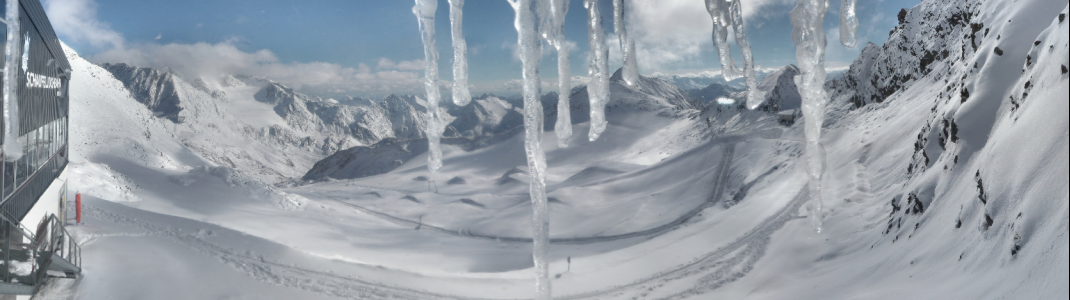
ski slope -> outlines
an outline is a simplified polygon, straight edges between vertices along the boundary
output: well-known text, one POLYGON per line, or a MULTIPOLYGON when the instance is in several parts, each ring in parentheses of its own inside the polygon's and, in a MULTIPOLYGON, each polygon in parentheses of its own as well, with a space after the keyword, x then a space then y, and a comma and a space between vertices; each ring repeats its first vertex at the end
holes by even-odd
MULTIPOLYGON (((1052 299, 1070 296, 1070 244, 1066 235, 1070 226, 1068 76, 1062 70, 1068 63, 1066 3, 1040 0, 927 2, 911 9, 884 46, 869 47, 841 80, 826 85, 832 98, 822 140, 830 157, 824 179, 825 225, 820 235, 810 227, 802 121, 786 128, 772 115, 725 106, 693 107, 667 83, 647 80, 640 91, 613 81, 607 129, 597 141, 576 138, 568 148, 558 148, 554 131, 542 133, 547 161, 547 195, 550 200, 550 269, 555 299, 1052 299), (925 65, 917 53, 937 53, 925 65)), ((219 150, 257 157, 275 157, 274 149, 203 127, 196 130, 156 117, 107 71, 67 51, 75 71, 71 89, 71 190, 84 194, 84 224, 71 227, 83 245, 85 276, 77 281, 53 280, 38 297, 47 299, 529 299, 534 295, 527 171, 522 134, 507 135, 476 148, 443 144, 443 168, 430 175, 425 152, 408 159, 387 173, 355 178, 296 181, 277 185, 253 175, 257 168, 226 166, 219 150)), ((232 104, 221 105, 231 112, 259 112, 232 104)), ((574 126, 576 133, 589 131, 589 122, 574 126)), ((278 122, 246 114, 249 121, 278 122)))

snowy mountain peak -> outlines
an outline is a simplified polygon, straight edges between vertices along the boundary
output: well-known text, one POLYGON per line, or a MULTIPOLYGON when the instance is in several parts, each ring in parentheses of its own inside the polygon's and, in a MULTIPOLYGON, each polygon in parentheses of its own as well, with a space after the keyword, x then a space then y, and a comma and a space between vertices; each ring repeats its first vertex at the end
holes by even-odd
POLYGON ((513 128, 523 126, 523 111, 518 108, 514 108, 511 104, 493 95, 486 94, 474 98, 467 106, 453 106, 448 110, 448 114, 456 118, 446 127, 445 137, 471 137, 503 132, 513 128))
POLYGON ((799 68, 794 65, 789 65, 767 76, 759 84, 757 89, 765 95, 765 99, 759 109, 774 112, 784 110, 797 109, 801 109, 801 96, 796 85, 794 80, 796 76, 800 74, 799 68))
POLYGON ((630 86, 623 80, 622 69, 618 69, 611 78, 611 93, 609 107, 632 107, 649 111, 666 109, 675 110, 683 110, 696 109, 700 107, 699 102, 678 87, 661 79, 641 76, 638 82, 630 86))

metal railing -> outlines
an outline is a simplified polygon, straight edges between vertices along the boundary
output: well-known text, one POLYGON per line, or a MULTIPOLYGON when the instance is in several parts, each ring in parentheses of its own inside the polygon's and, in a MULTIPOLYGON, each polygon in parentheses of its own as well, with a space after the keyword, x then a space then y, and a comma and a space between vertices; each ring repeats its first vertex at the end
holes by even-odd
POLYGON ((25 286, 31 294, 51 275, 47 272, 51 269, 63 272, 66 277, 77 276, 81 271, 81 250, 77 242, 66 229, 63 222, 53 214, 42 219, 36 231, 31 231, 18 222, 14 222, 6 211, 0 210, 0 220, 3 224, 4 236, 2 253, 3 265, 0 269, 0 283, 4 284, 25 286), (31 272, 25 273, 14 272, 11 270, 19 265, 24 266, 28 264, 31 272), (55 263, 59 268, 52 268, 55 263), (63 261, 56 261, 57 258, 63 261))

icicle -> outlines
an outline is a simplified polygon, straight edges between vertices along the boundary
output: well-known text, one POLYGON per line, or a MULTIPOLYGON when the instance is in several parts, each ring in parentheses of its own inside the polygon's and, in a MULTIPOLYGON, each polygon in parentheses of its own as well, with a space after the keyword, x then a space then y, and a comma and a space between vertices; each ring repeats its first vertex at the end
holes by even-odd
POLYGON ((537 13, 537 0, 508 0, 516 12, 515 21, 523 66, 523 91, 525 115, 525 145, 530 177, 530 193, 533 209, 532 221, 533 239, 533 254, 536 276, 536 300, 551 300, 551 287, 548 256, 549 246, 549 208, 545 192, 545 175, 546 165, 545 156, 541 144, 544 123, 542 107, 540 99, 541 87, 539 68, 541 57, 541 43, 538 29, 540 22, 537 13))
POLYGON ((589 136, 589 141, 595 141, 606 128, 607 124, 605 117, 605 108, 609 99, 608 50, 605 44, 605 34, 597 0, 585 0, 584 6, 588 11, 588 22, 591 63, 589 73, 591 79, 588 85, 588 93, 590 104, 591 125, 589 136))
POLYGON ((856 0, 843 0, 842 2, 840 18, 840 38, 843 45, 850 48, 854 48, 856 45, 856 32, 859 25, 856 13, 856 0))
POLYGON ((23 156, 22 146, 19 141, 18 88, 18 60, 21 43, 20 42, 21 32, 20 27, 19 0, 7 0, 6 5, 7 35, 6 60, 3 81, 3 114, 4 126, 2 152, 5 159, 9 161, 15 161, 23 156))
POLYGON ((555 131, 558 141, 558 147, 567 148, 572 133, 570 95, 571 91, 571 82, 570 51, 563 33, 564 24, 570 3, 570 0, 550 0, 550 6, 551 22, 549 39, 557 51, 558 55, 558 64, 559 92, 557 120, 555 126, 555 131))
POLYGON ((823 21, 828 9, 828 0, 798 0, 796 8, 791 11, 790 16, 793 28, 792 39, 797 48, 797 59, 801 74, 794 78, 802 96, 802 110, 805 122, 806 149, 808 157, 807 163, 810 179, 808 186, 810 197, 813 206, 810 212, 812 224, 817 232, 821 232, 823 220, 822 211, 823 206, 821 181, 826 164, 826 152, 820 141, 827 99, 828 97, 824 88, 826 73, 824 68, 825 50, 827 43, 825 32, 823 26, 823 21))
POLYGON ((719 57, 722 67, 722 75, 726 81, 731 81, 742 77, 731 55, 730 46, 728 42, 728 28, 732 26, 732 20, 726 7, 729 4, 724 0, 706 0, 707 9, 711 16, 714 25, 713 32, 713 41, 719 52, 719 57))
POLYGON ((437 0, 415 0, 413 11, 418 20, 424 46, 426 63, 425 84, 427 96, 427 104, 428 122, 426 132, 429 144, 428 168, 431 173, 435 173, 442 167, 440 143, 444 128, 443 124, 442 113, 439 109, 438 103, 441 97, 438 85, 438 60, 439 56, 435 41, 435 14, 437 10, 437 0))
POLYGON ((727 82, 742 77, 746 77, 747 93, 747 105, 749 109, 756 109, 764 100, 764 94, 758 90, 752 52, 746 37, 744 24, 741 12, 741 0, 732 1, 728 0, 706 0, 706 5, 714 24, 714 42, 718 50, 722 68, 722 74, 727 82), (738 69, 731 55, 730 46, 728 40, 728 28, 732 28, 735 33, 737 43, 740 48, 744 64, 742 69, 738 69))
POLYGON ((459 106, 466 106, 471 100, 471 95, 468 86, 467 44, 463 34, 463 8, 465 0, 449 0, 450 6, 450 18, 452 30, 454 57, 453 73, 454 77, 452 92, 453 102, 459 106))
POLYGON ((625 24, 625 9, 623 0, 613 0, 614 10, 614 29, 618 36, 624 59, 622 70, 622 77, 628 86, 633 86, 639 81, 639 77, 634 40, 628 35, 625 24))

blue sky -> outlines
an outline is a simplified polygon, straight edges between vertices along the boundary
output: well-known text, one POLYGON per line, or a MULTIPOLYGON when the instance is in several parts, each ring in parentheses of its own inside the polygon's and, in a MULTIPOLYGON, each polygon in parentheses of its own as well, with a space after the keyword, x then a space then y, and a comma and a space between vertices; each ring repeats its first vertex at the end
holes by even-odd
MULTIPOLYGON (((60 36, 71 47, 94 62, 125 62, 141 66, 166 67, 186 75, 210 78, 221 73, 258 75, 274 79, 309 93, 323 95, 380 95, 388 93, 414 93, 420 90, 418 80, 422 75, 422 46, 411 0, 340 0, 318 1, 238 0, 217 1, 203 0, 171 1, 149 0, 42 0, 60 36)), ((712 24, 701 0, 629 0, 628 30, 637 40, 641 73, 682 73, 720 69, 710 37, 712 24)), ((516 81, 520 78, 520 63, 515 56, 516 33, 513 24, 513 11, 505 0, 468 0, 465 7, 465 33, 470 51, 470 81, 475 92, 490 91, 502 93, 517 89, 516 81)), ((794 7, 794 0, 742 0, 748 36, 758 65, 769 68, 795 63, 788 12, 794 7)), ((868 40, 881 45, 896 22, 898 9, 918 4, 918 0, 862 0, 858 3, 860 47, 868 40)), ((581 0, 572 0, 566 24, 566 38, 575 45, 572 57, 573 76, 586 76, 587 50, 586 13, 581 0)), ((440 0, 436 29, 442 80, 452 80, 452 56, 447 0, 440 0)), ((846 66, 857 54, 857 49, 848 49, 837 43, 839 0, 832 0, 825 28, 831 34, 828 54, 829 66, 846 66)), ((546 51, 542 71, 545 81, 557 77, 555 53, 546 51)), ((600 1, 607 31, 612 39, 611 0, 600 1)), ((615 69, 620 63, 619 51, 612 46, 611 65, 615 69)))

